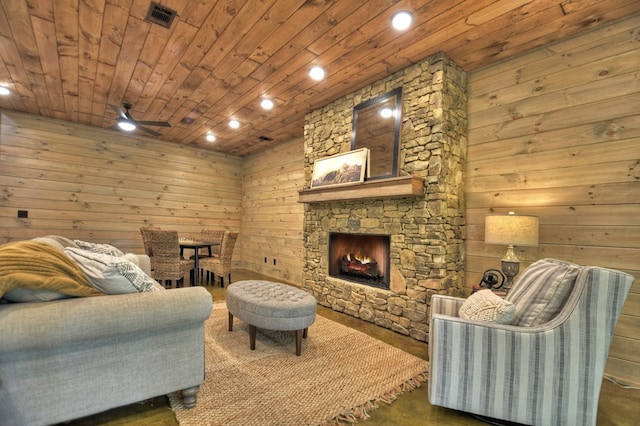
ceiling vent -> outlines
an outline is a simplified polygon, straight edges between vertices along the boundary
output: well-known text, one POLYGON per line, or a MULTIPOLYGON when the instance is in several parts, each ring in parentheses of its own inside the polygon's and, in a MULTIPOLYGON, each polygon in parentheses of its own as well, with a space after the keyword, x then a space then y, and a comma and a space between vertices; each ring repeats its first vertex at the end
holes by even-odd
POLYGON ((259 136, 258 139, 262 141, 270 142, 274 140, 275 139, 265 136, 259 136))
POLYGON ((152 1, 145 20, 157 24, 166 28, 170 28, 172 23, 174 19, 177 14, 177 12, 161 5, 152 1))

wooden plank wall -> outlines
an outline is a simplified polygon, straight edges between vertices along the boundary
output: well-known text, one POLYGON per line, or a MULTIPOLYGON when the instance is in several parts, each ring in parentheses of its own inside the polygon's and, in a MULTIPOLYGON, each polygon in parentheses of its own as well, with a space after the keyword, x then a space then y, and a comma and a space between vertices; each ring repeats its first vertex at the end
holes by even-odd
POLYGON ((498 267, 507 247, 485 245, 484 240, 484 216, 491 212, 508 212, 537 215, 540 219, 540 246, 517 251, 524 261, 521 270, 534 260, 546 257, 560 258, 582 264, 603 266, 630 272, 636 279, 616 329, 606 373, 625 383, 640 383, 640 43, 640 17, 636 16, 545 47, 469 74, 469 107, 468 159, 466 172, 467 236, 467 287, 477 284, 484 270, 498 267))
POLYGON ((293 140, 244 158, 243 177, 243 195, 242 206, 243 212, 241 238, 241 267, 256 272, 298 285, 302 283, 303 231, 304 204, 298 203, 298 192, 304 186, 303 153, 304 142, 302 136, 293 140))
POLYGON ((143 247, 139 229, 142 225, 154 225, 184 233, 199 233, 204 227, 240 230, 241 219, 242 161, 240 157, 225 155, 143 137, 41 117, 0 110, 0 243, 52 234, 62 235, 72 238, 114 244, 122 250, 143 253, 143 247), (28 210, 28 219, 17 219, 17 210, 28 210))

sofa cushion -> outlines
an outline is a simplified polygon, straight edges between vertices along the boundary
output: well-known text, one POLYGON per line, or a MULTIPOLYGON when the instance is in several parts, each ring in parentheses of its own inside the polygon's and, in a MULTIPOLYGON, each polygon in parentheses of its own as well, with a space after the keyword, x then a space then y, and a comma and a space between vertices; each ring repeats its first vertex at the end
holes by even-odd
POLYGON ((45 236, 46 237, 37 237, 32 239, 31 241, 47 244, 61 251, 62 253, 64 250, 64 246, 56 239, 45 236))
POLYGON ((92 285, 103 293, 108 294, 115 294, 156 291, 162 288, 156 281, 145 273, 135 264, 123 257, 112 256, 107 254, 69 247, 65 249, 65 254, 75 261, 84 272, 92 285))
POLYGON ((72 297, 53 290, 43 289, 16 288, 9 291, 4 294, 4 299, 11 302, 27 303, 38 302, 44 302, 67 298, 72 297))
MULTIPOLYGON (((54 290, 44 289, 17 288, 4 294, 4 299, 7 301, 17 303, 23 303, 44 302, 62 299, 72 297, 54 290)), ((76 243, 72 240, 65 237, 54 235, 49 235, 33 238, 31 241, 47 244, 63 253, 65 247, 77 247, 76 243)))
POLYGON ((79 240, 73 240, 79 248, 92 252, 106 254, 112 256, 120 257, 126 254, 113 245, 101 243, 96 243, 79 240))
POLYGON ((55 235, 48 235, 40 237, 34 238, 33 241, 39 241, 48 243, 52 245, 55 245, 63 249, 67 247, 78 247, 76 243, 73 240, 63 236, 55 235))
POLYGON ((581 267, 572 263, 554 259, 542 259, 535 262, 526 269, 505 298, 514 304, 516 309, 515 316, 512 324, 522 326, 535 326, 543 324, 554 318, 562 309, 572 290, 581 267))
POLYGON ((4 244, 0 246, 0 298, 8 292, 17 288, 22 288, 34 290, 41 289, 52 290, 70 296, 89 296, 100 295, 100 292, 93 288, 80 268, 60 250, 48 244, 35 241, 19 241, 4 244))
POLYGON ((474 293, 464 302, 459 311, 459 316, 464 319, 480 321, 493 322, 503 324, 510 324, 515 314, 515 306, 510 302, 497 295, 491 289, 485 289, 474 293))

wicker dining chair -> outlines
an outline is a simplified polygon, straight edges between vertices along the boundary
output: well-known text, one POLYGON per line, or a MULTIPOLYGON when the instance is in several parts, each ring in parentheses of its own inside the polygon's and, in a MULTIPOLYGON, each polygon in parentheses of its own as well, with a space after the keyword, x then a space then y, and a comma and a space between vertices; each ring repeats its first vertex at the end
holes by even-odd
POLYGON ((142 237, 145 254, 150 257, 154 256, 153 255, 153 252, 151 246, 151 240, 150 236, 149 231, 157 230, 161 230, 160 229, 159 227, 150 226, 140 227, 140 232, 142 237))
POLYGON ((152 271, 152 277, 162 283, 176 281, 176 288, 179 282, 184 283, 184 278, 187 272, 192 272, 194 268, 194 261, 182 259, 180 255, 179 237, 177 231, 163 230, 147 230, 151 243, 151 249, 153 254, 150 258, 152 271))
POLYGON ((213 274, 214 279, 217 274, 220 278, 221 287, 224 287, 224 277, 228 275, 228 282, 231 283, 231 273, 230 275, 234 247, 239 234, 238 232, 225 231, 220 249, 220 253, 219 257, 210 257, 200 260, 199 265, 202 269, 213 274))
MULTIPOLYGON (((211 242, 216 243, 211 246, 210 249, 204 248, 199 250, 199 258, 202 259, 209 257, 219 257, 224 236, 225 231, 221 229, 205 229, 207 228, 201 230, 200 240, 206 242, 211 242), (209 255, 209 251, 211 252, 211 256, 209 255)), ((203 281, 205 272, 203 268, 199 266, 200 272, 200 280, 203 281)), ((209 282, 210 276, 209 278, 210 273, 208 271, 206 274, 206 282, 209 282)))

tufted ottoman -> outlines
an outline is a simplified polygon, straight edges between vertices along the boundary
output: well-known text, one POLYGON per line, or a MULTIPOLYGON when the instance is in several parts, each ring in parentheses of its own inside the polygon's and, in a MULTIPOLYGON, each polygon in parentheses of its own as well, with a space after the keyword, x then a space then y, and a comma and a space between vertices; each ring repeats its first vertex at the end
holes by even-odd
POLYGON ((296 355, 301 356, 301 338, 306 338, 309 326, 315 321, 316 309, 316 299, 310 294, 300 289, 284 284, 269 281, 257 280, 246 280, 236 282, 228 286, 226 294, 226 302, 229 313, 229 331, 233 331, 233 320, 234 316, 249 324, 250 336, 250 349, 255 351, 256 328, 281 331, 296 330, 296 355))

